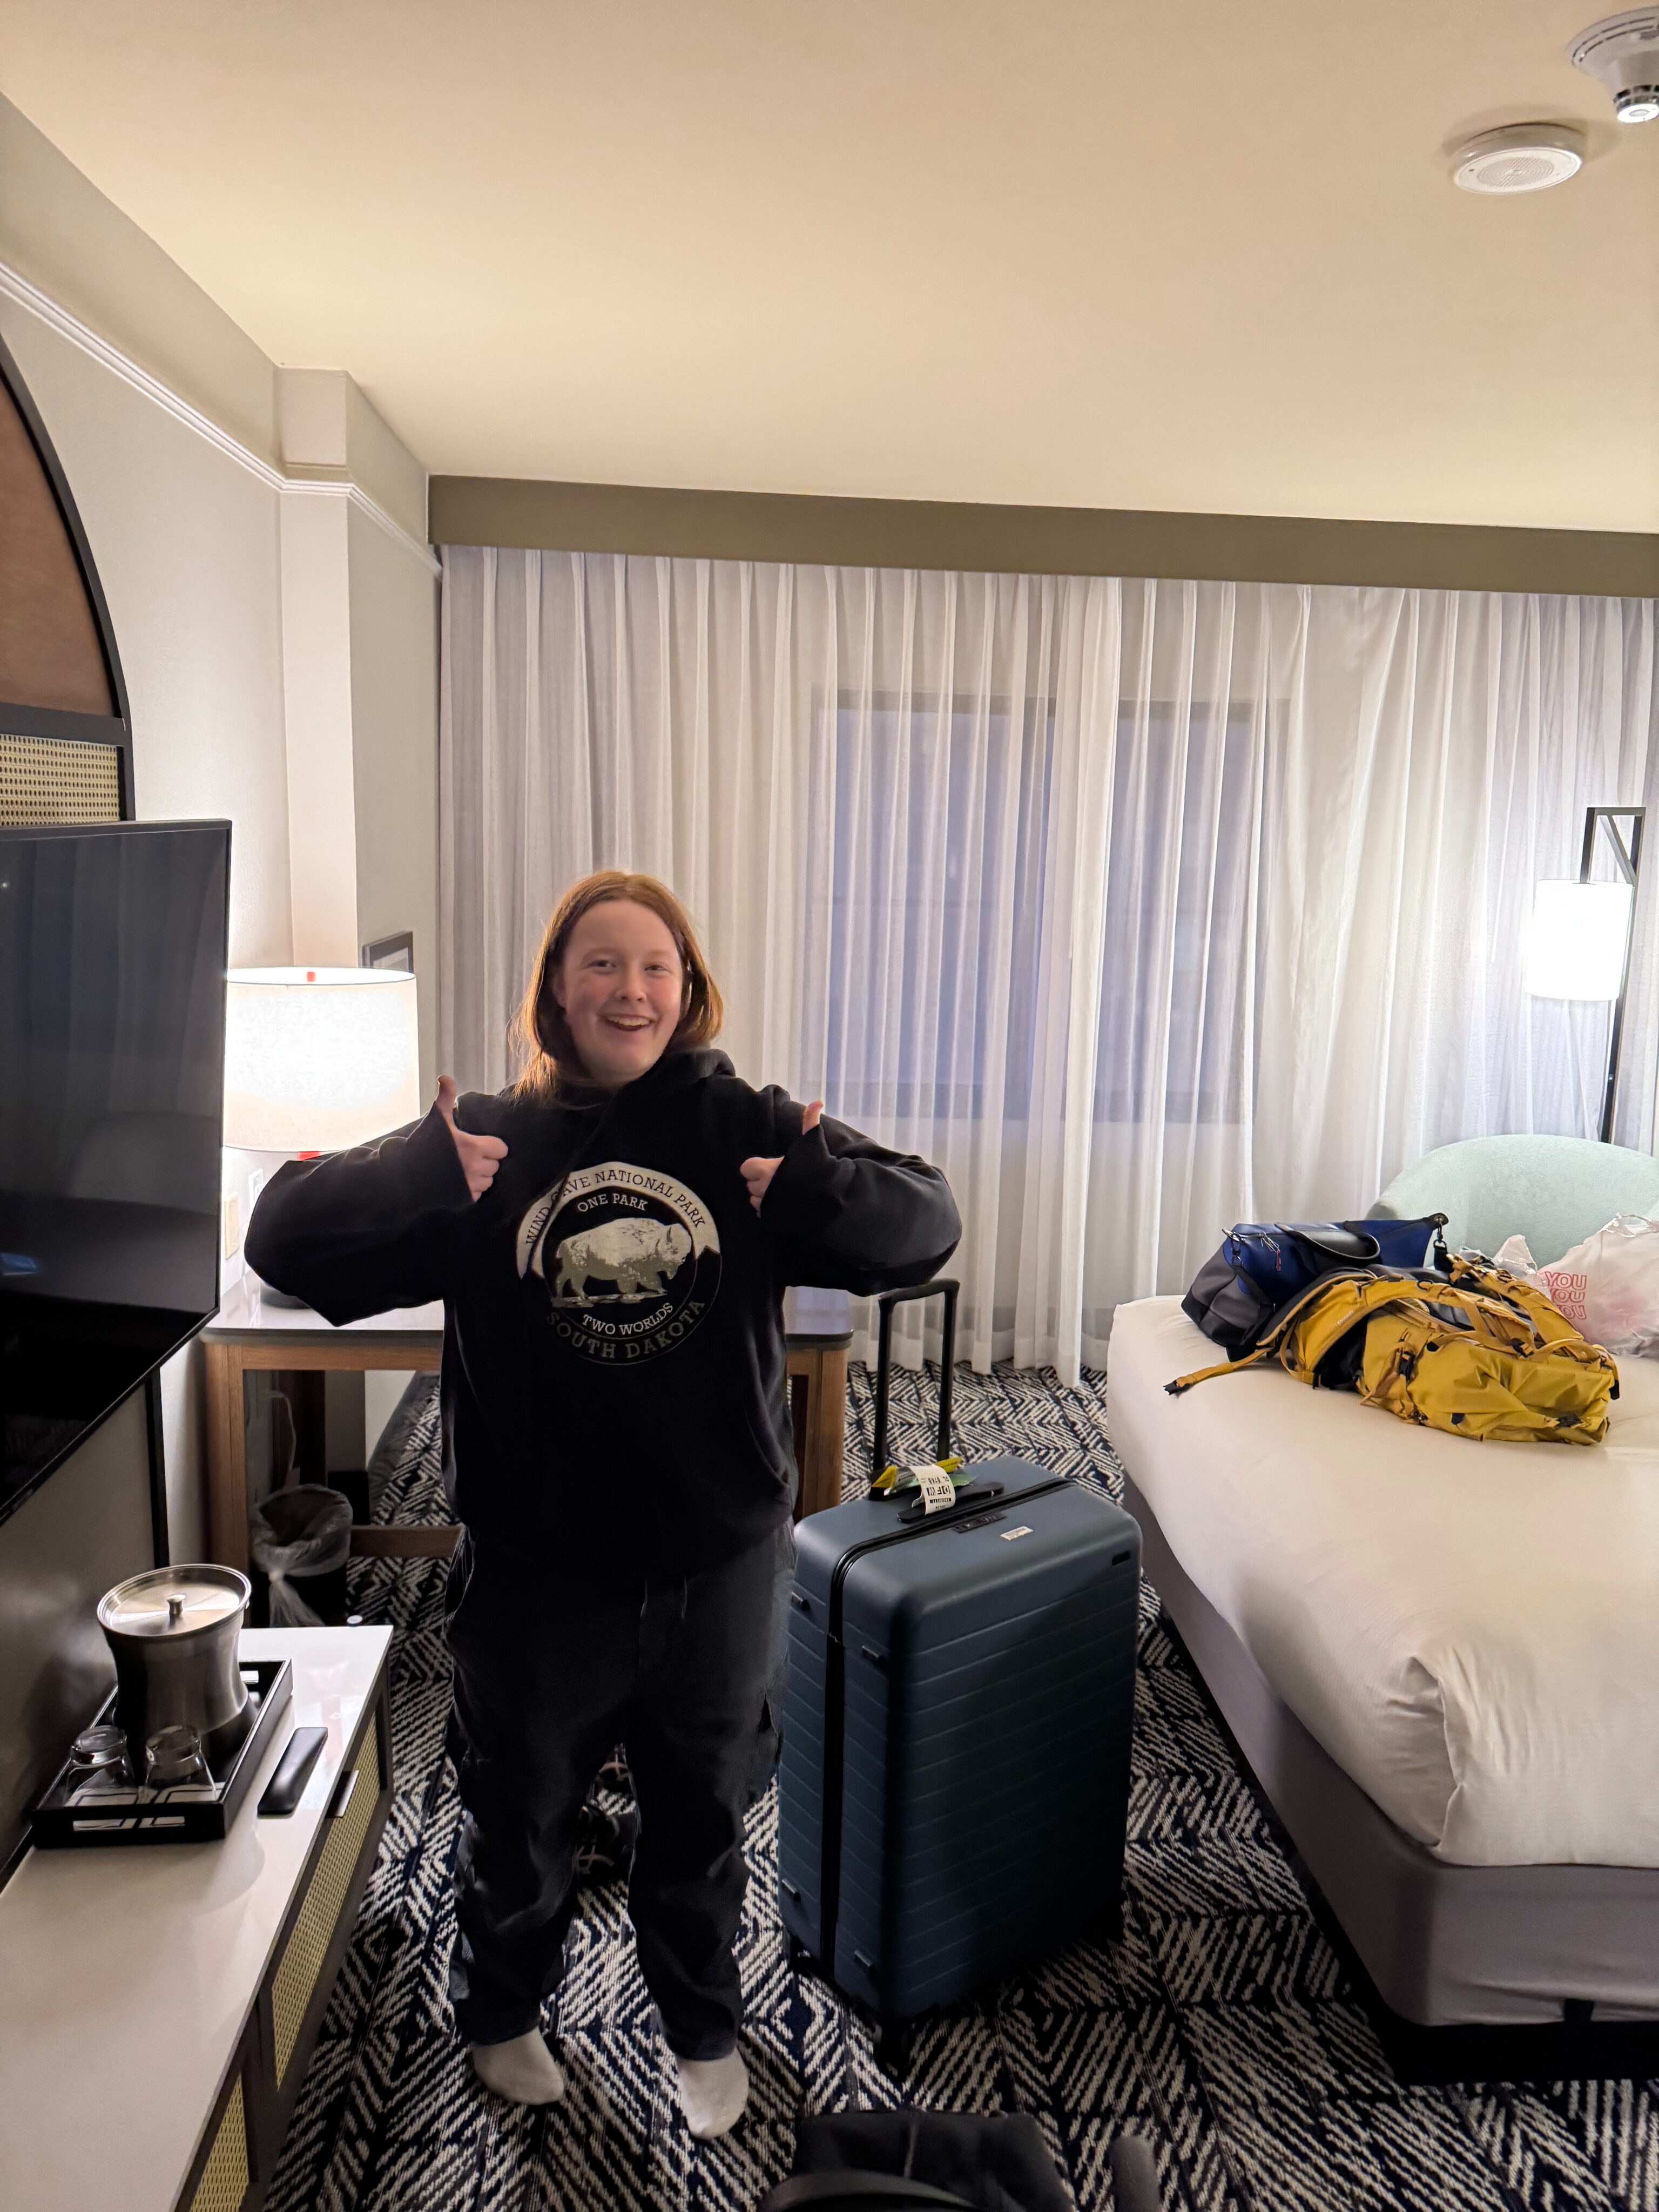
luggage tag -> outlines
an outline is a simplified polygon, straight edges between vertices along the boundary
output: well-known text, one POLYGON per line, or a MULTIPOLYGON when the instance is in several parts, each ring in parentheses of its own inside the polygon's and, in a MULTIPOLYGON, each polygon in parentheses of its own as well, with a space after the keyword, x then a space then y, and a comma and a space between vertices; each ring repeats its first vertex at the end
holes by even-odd
MULTIPOLYGON (((908 1490, 915 1481, 916 1469, 909 1465, 902 1468, 890 1462, 871 1483, 872 1496, 890 1498, 902 1490, 908 1490)), ((953 1453, 929 1464, 941 1470, 956 1480, 966 1479, 961 1457, 953 1453)))
POLYGON ((907 1470, 915 1480, 921 1492, 924 1516, 951 1508, 956 1502, 957 1492, 950 1474, 938 1463, 911 1465, 907 1470))

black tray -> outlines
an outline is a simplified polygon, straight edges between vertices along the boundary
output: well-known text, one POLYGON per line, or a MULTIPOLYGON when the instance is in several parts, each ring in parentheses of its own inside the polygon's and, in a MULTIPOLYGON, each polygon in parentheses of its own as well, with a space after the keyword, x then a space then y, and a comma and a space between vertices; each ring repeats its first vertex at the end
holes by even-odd
MULTIPOLYGON (((240 1670, 257 1705, 252 1726, 239 1747, 215 1772, 212 1790, 137 1790, 100 1794, 95 1800, 72 1805, 69 1760, 29 1816, 32 1843, 39 1848, 100 1848, 222 1840, 234 1819, 292 1695, 292 1668, 289 1660, 242 1661, 240 1670)), ((92 1724, 115 1724, 116 1694, 112 1692, 92 1724)))

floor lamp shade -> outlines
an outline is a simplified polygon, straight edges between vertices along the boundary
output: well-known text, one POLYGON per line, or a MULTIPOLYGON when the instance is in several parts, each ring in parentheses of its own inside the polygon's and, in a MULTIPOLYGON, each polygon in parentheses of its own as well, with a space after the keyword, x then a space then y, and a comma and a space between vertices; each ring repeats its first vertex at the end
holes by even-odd
POLYGON ((227 978, 225 1144, 234 1148, 293 1153, 339 1151, 371 1139, 420 1117, 415 976, 411 974, 371 969, 233 969, 227 978))
POLYGON ((1546 879, 1536 885, 1534 911, 1526 944, 1525 986, 1529 995, 1543 998, 1607 1002, 1619 1000, 1623 988, 1634 890, 1629 882, 1583 882, 1546 879))

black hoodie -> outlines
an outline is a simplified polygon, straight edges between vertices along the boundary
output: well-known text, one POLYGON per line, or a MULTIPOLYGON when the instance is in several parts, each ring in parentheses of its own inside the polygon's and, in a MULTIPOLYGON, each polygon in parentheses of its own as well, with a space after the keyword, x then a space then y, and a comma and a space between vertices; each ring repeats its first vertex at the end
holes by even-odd
POLYGON ((410 1128, 346 1153, 285 1164, 262 1192, 246 1232, 247 1261, 269 1284, 303 1298, 335 1323, 441 1297, 447 1309, 442 1373, 447 1479, 453 1507, 480 1543, 605 1577, 696 1570, 755 1544, 789 1516, 795 1486, 780 1301, 785 1285, 805 1283, 866 1293, 927 1280, 955 1249, 961 1224, 945 1177, 921 1160, 887 1151, 833 1120, 803 1135, 801 1109, 777 1087, 755 1091, 720 1051, 702 1049, 669 1054, 636 1081, 590 1105, 538 1103, 514 1095, 467 1094, 455 1110, 461 1128, 501 1136, 509 1149, 489 1191, 472 1203, 451 1133, 434 1109, 410 1128), (758 1214, 738 1170, 746 1158, 783 1156, 758 1214))

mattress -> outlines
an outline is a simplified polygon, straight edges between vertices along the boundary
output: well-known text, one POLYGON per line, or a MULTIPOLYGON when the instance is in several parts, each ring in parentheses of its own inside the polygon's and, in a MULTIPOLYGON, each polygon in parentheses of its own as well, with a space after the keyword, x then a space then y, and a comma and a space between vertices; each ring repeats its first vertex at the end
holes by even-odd
POLYGON ((1167 1381, 1212 1362, 1214 1350, 1169 1297, 1119 1307, 1109 1350, 1108 1419, 1114 1448, 1155 1513, 1175 1557, 1309 1732, 1402 1832, 1453 1864, 1659 1866, 1659 1362, 1626 1361, 1607 1442, 1598 1447, 1479 1443, 1411 1427, 1346 1394, 1315 1391, 1276 1369, 1239 1370, 1171 1400, 1167 1381))

